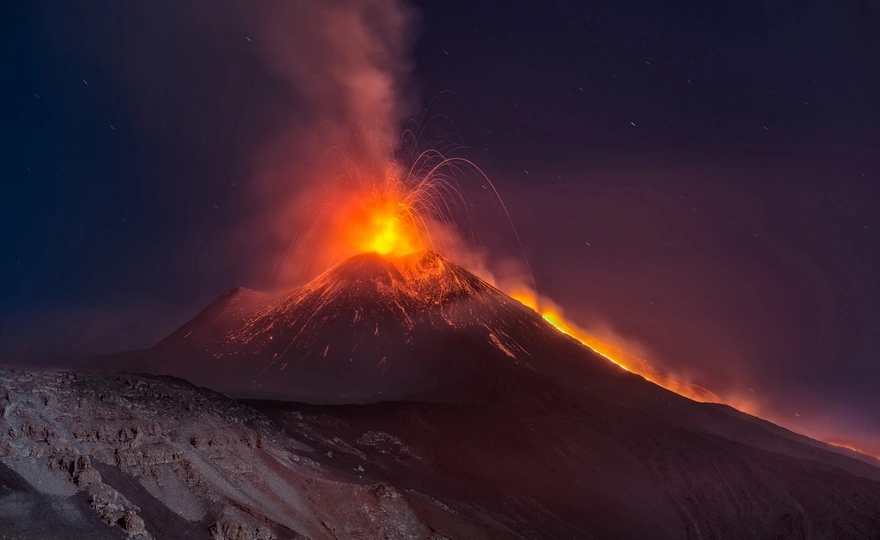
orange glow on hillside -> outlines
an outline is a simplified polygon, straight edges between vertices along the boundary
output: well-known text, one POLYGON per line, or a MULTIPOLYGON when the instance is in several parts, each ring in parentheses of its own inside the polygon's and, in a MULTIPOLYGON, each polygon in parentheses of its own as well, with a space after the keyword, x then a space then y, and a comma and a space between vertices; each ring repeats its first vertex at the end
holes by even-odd
POLYGON ((853 445, 836 440, 832 439, 828 439, 830 440, 825 440, 828 444, 860 454, 864 456, 872 458, 880 462, 880 456, 874 455, 853 445))
POLYGON ((592 335, 566 319, 559 308, 543 300, 539 302, 534 292, 521 286, 508 293, 511 297, 537 312, 549 323, 561 332, 571 337, 594 352, 620 367, 668 390, 698 402, 719 403, 728 405, 744 413, 770 421, 776 424, 802 433, 836 447, 860 454, 865 457, 880 461, 880 454, 873 453, 851 443, 827 438, 815 433, 811 434, 802 425, 792 424, 791 420, 779 416, 759 405, 759 401, 754 396, 726 394, 724 399, 704 388, 681 381, 658 370, 641 358, 592 335))
POLYGON ((548 322, 563 333, 573 338, 591 350, 615 364, 628 371, 639 375, 649 381, 675 393, 696 401, 702 402, 725 403, 718 396, 707 390, 698 386, 681 381, 661 372, 642 359, 591 335, 565 319, 560 310, 552 306, 538 302, 537 297, 531 291, 518 290, 508 293, 513 298, 537 312, 548 322))
MULTIPOLYGON (((376 253, 394 262, 401 274, 419 293, 419 299, 438 304, 446 291, 455 289, 460 283, 447 283, 436 279, 443 269, 404 261, 406 256, 424 250, 439 252, 469 269, 538 314, 552 326, 612 363, 661 387, 694 401, 725 404, 745 413, 797 430, 791 419, 778 416, 753 392, 723 390, 724 399, 704 388, 682 381, 659 370, 642 358, 625 350, 640 350, 618 339, 598 336, 581 328, 566 318, 557 306, 537 296, 535 280, 512 218, 494 184, 479 167, 466 158, 445 156, 440 148, 429 148, 417 154, 411 151, 401 162, 393 158, 378 164, 344 156, 334 173, 321 174, 311 191, 301 195, 281 217, 279 227, 286 242, 293 240, 275 264, 288 284, 301 284, 353 256, 366 253, 376 253), (471 220, 471 208, 476 208, 460 188, 460 180, 469 178, 494 198, 518 246, 527 272, 502 272, 497 281, 485 263, 471 220), (289 225, 314 212, 313 219, 294 236, 289 225), (531 286, 522 286, 524 276, 531 277, 531 286), (467 235, 475 242, 473 246, 467 245, 467 235)), ((417 147, 421 143, 421 132, 407 129, 403 135, 417 147)), ((824 439, 831 444, 859 452, 855 447, 824 439)))

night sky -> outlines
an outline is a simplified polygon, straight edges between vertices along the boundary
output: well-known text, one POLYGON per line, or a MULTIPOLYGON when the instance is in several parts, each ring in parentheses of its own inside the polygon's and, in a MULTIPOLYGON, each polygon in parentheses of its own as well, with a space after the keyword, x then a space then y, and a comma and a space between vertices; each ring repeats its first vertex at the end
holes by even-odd
MULTIPOLYGON (((407 118, 428 104, 446 131, 492 179, 508 206, 540 290, 582 326, 610 331, 659 366, 719 393, 757 400, 766 416, 823 437, 854 441, 880 455, 880 146, 880 8, 870 1, 753 1, 484 2, 418 1, 406 78, 407 118)), ((242 6, 271 13, 272 2, 161 0, 150 3, 46 0, 6 3, 0 16, 2 227, 0 258, 0 346, 11 361, 39 364, 72 355, 148 347, 230 287, 277 288, 277 241, 264 231, 278 204, 313 179, 303 172, 319 146, 312 136, 323 112, 267 59, 260 25, 248 24, 242 6)), ((515 243, 486 233, 493 259, 516 258, 515 243)))

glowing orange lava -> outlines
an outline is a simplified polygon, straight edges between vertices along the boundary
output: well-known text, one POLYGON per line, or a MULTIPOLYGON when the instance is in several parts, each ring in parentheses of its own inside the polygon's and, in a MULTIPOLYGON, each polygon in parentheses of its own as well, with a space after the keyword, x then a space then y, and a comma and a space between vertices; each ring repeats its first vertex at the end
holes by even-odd
POLYGON ((880 454, 873 453, 853 444, 815 434, 810 435, 808 430, 804 431, 804 427, 773 414, 760 406, 754 397, 727 395, 722 399, 707 389, 681 381, 658 370, 644 360, 594 336, 567 320, 559 309, 549 302, 539 301, 534 293, 526 288, 518 288, 507 292, 510 296, 538 313, 548 322, 561 332, 573 338, 589 349, 622 368, 666 389, 695 401, 726 404, 744 413, 770 421, 776 424, 808 435, 836 447, 860 454, 865 457, 880 461, 880 454))
POLYGON ((717 395, 701 387, 681 381, 661 372, 642 359, 591 335, 565 319, 560 310, 548 304, 539 302, 532 291, 516 290, 508 293, 513 298, 537 312, 548 322, 563 333, 573 338, 596 353, 622 368, 666 389, 695 401, 703 402, 724 403, 717 395))
POLYGON ((880 456, 872 454, 853 445, 846 443, 833 439, 828 439, 824 441, 833 446, 855 452, 864 456, 871 458, 880 462, 880 456))
MULTIPOLYGON (((430 148, 401 161, 391 159, 383 165, 360 168, 364 163, 343 155, 340 174, 328 174, 328 181, 320 183, 304 202, 295 206, 297 214, 316 211, 319 217, 279 260, 283 273, 293 280, 310 279, 319 273, 355 255, 374 252, 384 257, 397 258, 424 250, 437 251, 463 263, 455 254, 459 254, 484 270, 478 247, 471 252, 460 236, 459 225, 466 231, 472 226, 470 208, 474 207, 460 189, 459 180, 463 172, 470 172, 482 188, 494 196, 519 246, 528 275, 532 275, 529 263, 510 214, 491 180, 478 166, 466 158, 445 156, 440 148, 430 148), (300 257, 292 257, 290 252, 305 254, 300 257)), ((527 307, 532 309, 558 330, 619 367, 670 391, 698 402, 723 403, 745 413, 795 429, 790 420, 773 415, 753 393, 736 393, 726 390, 723 399, 710 391, 668 375, 610 340, 600 338, 566 319, 560 309, 535 294, 536 285, 507 287, 500 284, 487 272, 475 272, 527 307)), ((443 296, 443 290, 460 284, 436 281, 439 270, 428 265, 395 262, 398 269, 411 283, 417 284, 420 297, 430 303, 443 296)), ((415 146, 420 144, 422 131, 406 129, 403 136, 415 146)), ((861 453, 856 447, 825 439, 831 444, 861 453)))
MULTIPOLYGON (((402 256, 433 247, 428 222, 443 215, 444 208, 448 208, 450 193, 457 193, 449 182, 433 173, 399 176, 391 167, 389 172, 378 176, 375 182, 361 182, 355 196, 344 203, 336 204, 336 233, 329 246, 342 257, 371 252, 391 256, 402 256)), ((515 290, 507 291, 510 296, 533 309, 557 329, 575 339, 588 348, 619 366, 673 392, 697 401, 723 403, 720 398, 706 389, 680 381, 661 372, 644 360, 591 335, 565 319, 561 311, 543 302, 538 302, 534 293, 515 290)))
POLYGON ((384 255, 403 255, 424 249, 416 218, 412 209, 405 201, 385 193, 373 193, 369 197, 356 199, 343 214, 341 229, 344 243, 357 253, 374 252, 384 255))

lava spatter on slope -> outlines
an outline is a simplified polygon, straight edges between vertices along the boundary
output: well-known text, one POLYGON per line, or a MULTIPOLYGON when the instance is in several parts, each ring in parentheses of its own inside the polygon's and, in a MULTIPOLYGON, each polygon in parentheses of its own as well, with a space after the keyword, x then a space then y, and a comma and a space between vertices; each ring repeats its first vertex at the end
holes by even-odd
POLYGON ((461 267, 429 250, 402 255, 362 254, 349 258, 295 291, 279 297, 266 297, 244 290, 232 291, 146 354, 143 370, 180 376, 197 383, 237 395, 329 403, 357 403, 404 399, 443 401, 474 401, 498 391, 514 378, 545 376, 573 385, 588 385, 596 377, 619 375, 620 369, 564 334, 535 312, 461 267))
MULTIPOLYGON (((291 293, 247 323, 242 330, 233 334, 233 340, 248 343, 260 342, 268 347, 267 338, 274 338, 273 329, 301 326, 308 328, 311 323, 325 323, 350 316, 349 324, 353 328, 361 324, 381 326, 388 321, 412 331, 418 324, 429 323, 437 327, 457 328, 478 325, 488 328, 501 319, 522 315, 522 308, 484 281, 433 252, 422 251, 402 256, 383 256, 373 253, 358 255, 324 273, 302 288, 291 293)), ((309 339, 308 335, 299 334, 298 339, 309 339)))
MULTIPOLYGON (((531 311, 477 277, 433 252, 423 251, 400 256, 368 254, 357 255, 322 274, 302 288, 272 300, 234 324, 228 323, 228 310, 209 308, 188 324, 188 332, 179 331, 149 352, 148 362, 161 367, 161 372, 185 377, 198 383, 243 394, 338 402, 365 401, 400 398, 448 398, 444 388, 457 395, 488 392, 498 372, 529 363, 538 350, 536 341, 546 340, 553 329, 531 311)), ((247 294, 240 290, 231 296, 247 294)))

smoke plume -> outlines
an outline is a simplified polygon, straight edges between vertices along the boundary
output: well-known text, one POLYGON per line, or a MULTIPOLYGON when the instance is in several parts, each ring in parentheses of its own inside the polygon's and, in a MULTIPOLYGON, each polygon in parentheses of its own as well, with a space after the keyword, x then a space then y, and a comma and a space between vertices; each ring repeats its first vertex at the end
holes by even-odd
POLYGON ((274 285, 284 288, 313 276, 334 261, 325 247, 332 232, 334 205, 341 204, 366 181, 390 174, 404 121, 416 111, 409 77, 412 65, 410 56, 418 14, 411 6, 401 0, 307 0, 287 3, 274 0, 259 3, 256 9, 247 8, 248 20, 267 69, 286 83, 298 102, 297 114, 291 125, 260 150, 252 179, 260 210, 248 234, 271 223, 269 243, 274 246, 271 266, 274 285))
MULTIPOLYGON (((303 112, 315 122, 330 122, 352 145, 359 146, 368 159, 387 159, 394 149, 402 120, 412 113, 407 93, 415 11, 401 0, 302 0, 288 3, 274 0, 258 3, 259 9, 250 14, 257 42, 264 53, 267 66, 290 83, 303 100, 303 112)), ((252 10, 249 3, 242 10, 252 10)))

